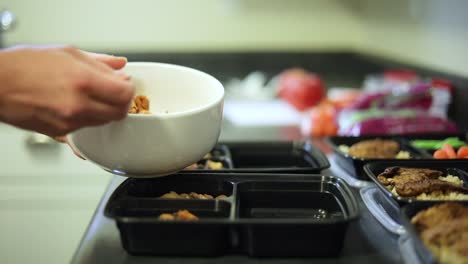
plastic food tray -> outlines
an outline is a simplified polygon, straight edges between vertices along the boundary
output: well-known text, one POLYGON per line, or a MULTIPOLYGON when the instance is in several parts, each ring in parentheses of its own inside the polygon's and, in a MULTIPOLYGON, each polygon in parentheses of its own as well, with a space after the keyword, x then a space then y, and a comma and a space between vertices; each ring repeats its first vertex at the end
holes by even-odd
MULTIPOLYGON (((411 218, 419 212, 428 208, 432 206, 440 203, 441 202, 428 201, 426 202, 414 203, 404 206, 401 211, 401 218, 404 226, 407 231, 409 237, 413 243, 414 249, 422 263, 437 263, 436 257, 432 253, 424 244, 414 226, 411 222, 411 218)), ((465 205, 463 206, 468 206, 468 202, 464 201, 465 202, 457 202, 465 205)))
POLYGON ((116 189, 105 208, 105 215, 115 219, 124 249, 131 254, 138 255, 217 256, 232 253, 256 256, 335 256, 340 253, 346 231, 350 222, 358 218, 358 206, 353 192, 343 180, 330 176, 293 174, 247 174, 223 173, 197 174, 191 173, 151 179, 128 179, 116 189), (229 198, 221 200, 179 200, 157 198, 170 191, 181 193, 197 192, 210 194, 214 196, 225 194, 229 198), (186 209, 199 217, 198 221, 189 222, 179 221, 162 221, 157 218, 162 213, 171 213, 181 209, 186 209))
POLYGON ((199 169, 189 170, 184 170, 183 173, 191 173, 214 172, 222 173, 225 172, 239 172, 246 173, 250 172, 263 173, 320 173, 321 171, 330 167, 330 163, 324 154, 310 142, 306 141, 273 141, 269 142, 238 142, 220 143, 215 147, 214 160, 223 162, 225 168, 220 170, 203 170, 199 169))
POLYGON ((400 137, 388 136, 361 136, 359 137, 330 137, 326 139, 328 143, 334 150, 336 154, 336 160, 337 164, 341 167, 348 173, 352 176, 362 180, 370 180, 366 174, 364 173, 363 166, 369 162, 382 161, 399 161, 402 159, 367 159, 354 157, 342 152, 339 148, 340 145, 345 145, 350 146, 354 144, 364 140, 380 138, 383 139, 391 139, 397 141, 400 145, 402 150, 408 151, 413 158, 411 160, 424 159, 432 159, 432 156, 425 152, 415 148, 410 145, 408 140, 400 137))
POLYGON ((396 166, 418 168, 425 168, 438 170, 448 172, 452 175, 457 176, 464 182, 464 186, 468 187, 468 160, 418 160, 401 160, 397 161, 385 161, 369 163, 364 166, 364 169, 369 178, 373 180, 380 190, 389 198, 389 202, 397 203, 399 206, 409 203, 419 203, 423 201, 408 197, 401 197, 394 194, 378 181, 377 176, 385 170, 386 168, 396 166))

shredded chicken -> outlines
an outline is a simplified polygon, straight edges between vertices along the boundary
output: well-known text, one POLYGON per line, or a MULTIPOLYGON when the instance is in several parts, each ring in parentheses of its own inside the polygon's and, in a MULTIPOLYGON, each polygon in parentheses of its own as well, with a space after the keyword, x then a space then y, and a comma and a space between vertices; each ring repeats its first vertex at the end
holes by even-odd
POLYGON ((149 101, 147 97, 142 95, 138 95, 133 99, 129 110, 128 113, 137 114, 151 114, 149 107, 149 101))
POLYGON ((187 221, 195 221, 199 220, 199 218, 187 210, 179 210, 179 211, 172 214, 166 213, 164 213, 159 216, 159 220, 166 221, 172 221, 176 220, 187 221))
POLYGON ((440 263, 468 263, 468 208, 459 203, 443 203, 431 207, 416 214, 411 220, 418 231, 423 242, 437 257, 440 263))
POLYGON ((203 158, 203 159, 186 167, 185 169, 188 170, 202 169, 207 170, 219 170, 224 168, 224 166, 223 162, 213 160, 213 156, 211 153, 207 153, 203 158))
POLYGON ((176 192, 172 191, 170 192, 165 194, 160 197, 160 198, 169 199, 199 199, 203 200, 214 199, 224 199, 228 197, 225 195, 220 195, 216 197, 216 198, 211 195, 207 194, 199 194, 194 192, 188 193, 190 194, 184 193, 179 194, 176 192))

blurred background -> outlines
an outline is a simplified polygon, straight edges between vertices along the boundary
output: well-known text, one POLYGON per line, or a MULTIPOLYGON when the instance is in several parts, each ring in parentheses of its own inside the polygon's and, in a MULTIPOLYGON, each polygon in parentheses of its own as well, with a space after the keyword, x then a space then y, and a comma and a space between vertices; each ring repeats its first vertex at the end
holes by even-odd
MULTIPOLYGON (((468 104, 468 28, 468 1, 406 0, 383 1, 361 0, 114 0, 91 1, 51 0, 7 0, 1 2, 0 48, 21 44, 42 44, 57 43, 70 44, 86 50, 127 56, 130 61, 157 61, 181 64, 205 71, 220 79, 226 87, 225 121, 221 139, 240 139, 246 132, 255 140, 281 137, 286 139, 341 135, 460 132, 468 130, 467 115, 463 105, 468 104), (390 117, 394 126, 386 126, 390 117)), ((0 124, 1 165, 0 188, 0 261, 4 263, 64 263, 71 259, 111 176, 92 165, 74 157, 67 148, 39 135, 0 124)))
POLYGON ((70 43, 84 49, 114 52, 146 52, 281 51, 356 51, 409 62, 455 73, 467 75, 468 71, 465 62, 468 55, 464 44, 468 37, 466 26, 468 18, 464 14, 468 4, 462 0, 441 1, 433 0, 402 0, 390 1, 352 0, 348 1, 332 0, 328 1, 312 0, 183 0, 95 1, 88 0, 76 1, 45 0, 40 2, 28 0, 14 0, 1 4, 16 15, 18 22, 14 30, 4 35, 4 42, 6 46, 21 43, 70 43))

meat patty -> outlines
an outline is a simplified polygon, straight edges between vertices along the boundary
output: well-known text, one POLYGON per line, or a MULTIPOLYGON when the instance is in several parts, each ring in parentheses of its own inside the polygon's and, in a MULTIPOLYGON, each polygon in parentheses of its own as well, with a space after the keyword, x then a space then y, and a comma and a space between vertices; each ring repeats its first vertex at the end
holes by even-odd
POLYGON ((385 186, 394 187, 396 191, 400 196, 407 197, 417 196, 423 193, 429 193, 437 191, 445 192, 456 191, 464 193, 468 193, 468 189, 446 181, 439 180, 438 178, 445 175, 442 171, 434 170, 430 169, 416 168, 391 167, 386 169, 382 173, 377 176, 378 180, 385 186))
POLYGON ((352 145, 349 149, 349 155, 356 157, 362 158, 385 159, 394 159, 400 150, 400 146, 399 143, 393 140, 373 139, 371 140, 367 140, 361 141, 352 145))
POLYGON ((394 167, 390 167, 385 169, 380 175, 386 178, 392 178, 396 176, 406 176, 423 178, 427 178, 436 179, 441 176, 445 176, 444 172, 438 170, 419 168, 412 168, 400 167, 396 166, 394 167))
POLYGON ((452 183, 436 179, 431 179, 427 178, 422 180, 416 181, 410 181, 412 180, 406 182, 402 181, 395 183, 395 188, 397 193, 401 196, 406 197, 410 197, 417 196, 423 193, 442 192, 444 193, 453 191, 463 193, 468 193, 468 189, 464 187, 456 185, 452 183))

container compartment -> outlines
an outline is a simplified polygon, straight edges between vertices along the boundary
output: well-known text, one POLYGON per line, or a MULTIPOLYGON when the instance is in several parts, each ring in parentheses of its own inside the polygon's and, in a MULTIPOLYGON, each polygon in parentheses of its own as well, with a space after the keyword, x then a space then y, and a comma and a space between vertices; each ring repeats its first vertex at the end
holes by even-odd
POLYGON ((340 145, 345 145, 350 146, 361 141, 366 140, 379 138, 382 139, 391 139, 396 141, 400 144, 400 148, 405 151, 409 152, 412 157, 411 160, 426 159, 431 159, 432 161, 432 156, 427 153, 416 148, 412 147, 408 140, 400 137, 388 136, 377 136, 343 137, 329 137, 327 140, 328 144, 333 148, 336 155, 336 163, 348 173, 352 176, 359 179, 364 180, 370 180, 364 171, 363 166, 369 162, 382 161, 399 161, 403 159, 371 159, 359 158, 351 156, 341 151, 339 148, 340 145))
MULTIPOLYGON (((422 263, 438 263, 436 258, 434 254, 427 248, 421 239, 419 234, 414 226, 411 222, 412 217, 413 217, 419 212, 440 203, 441 202, 427 201, 426 202, 412 203, 407 205, 403 207, 401 211, 401 215, 402 221, 404 226, 407 231, 409 237, 413 243, 416 252, 418 256, 422 263)), ((462 204, 466 207, 468 206, 468 201, 460 202, 456 202, 462 204)))
POLYGON ((169 200, 132 198, 134 199, 123 199, 115 201, 106 207, 106 215, 115 218, 119 229, 123 248, 131 255, 167 255, 190 256, 214 256, 224 254, 229 247, 229 229, 226 223, 230 213, 231 204, 225 201, 203 200, 169 200), (173 213, 185 208, 198 217, 198 221, 162 221, 157 218, 163 213, 173 213))
POLYGON ((414 202, 419 203, 424 201, 413 199, 415 198, 402 197, 395 195, 384 186, 376 177, 387 168, 397 166, 401 167, 422 168, 433 169, 442 171, 458 177, 464 182, 464 186, 468 188, 468 161, 462 160, 400 160, 398 161, 383 161, 370 163, 365 165, 364 169, 368 177, 373 181, 374 181, 379 188, 390 200, 389 202, 393 202, 399 204, 400 206, 414 202))
POLYGON ((323 176, 317 177, 315 181, 296 182, 290 181, 262 181, 239 183, 237 191, 237 215, 241 221, 240 240, 244 252, 251 256, 279 257, 284 256, 336 256, 341 250, 344 238, 349 222, 357 216, 357 207, 356 202, 344 183, 339 180, 323 176))
POLYGON ((228 164, 227 168, 216 170, 204 170, 200 169, 186 170, 180 172, 184 174, 201 173, 227 173, 225 172, 235 173, 320 173, 321 171, 330 167, 329 162, 325 155, 310 142, 302 142, 280 141, 278 142, 228 142, 219 144, 223 152, 226 153, 226 158, 220 159, 223 162, 228 164))
POLYGON ((214 196, 222 195, 231 196, 233 191, 233 183, 227 181, 222 178, 210 177, 212 178, 202 177, 187 177, 183 175, 173 175, 168 177, 163 177, 152 179, 145 179, 131 180, 126 183, 125 191, 127 196, 142 197, 152 197, 157 198, 171 191, 177 192, 178 194, 195 192, 201 194, 208 194, 214 196))
POLYGON ((276 219, 303 218, 313 220, 344 219, 345 212, 342 211, 342 206, 333 194, 324 190, 320 190, 320 182, 283 182, 248 182, 239 184, 237 197, 238 205, 238 216, 241 218, 272 218, 276 219))
POLYGON ((194 171, 198 173, 203 172, 209 172, 223 170, 232 169, 233 167, 231 156, 230 152, 227 146, 223 144, 217 144, 209 154, 212 156, 207 159, 204 158, 202 159, 196 163, 200 168, 186 169, 182 171, 186 172, 190 172, 194 171), (222 169, 211 169, 205 168, 205 166, 208 160, 216 162, 221 162, 222 164, 222 169))
POLYGON ((187 209, 201 219, 218 218, 225 218, 229 217, 230 208, 231 204, 229 202, 218 200, 192 200, 170 199, 165 200, 161 199, 135 198, 129 198, 116 201, 110 206, 108 207, 106 212, 108 216, 111 216, 119 218, 144 217, 152 218, 158 221, 158 216, 163 213, 173 213, 179 210, 187 209))
POLYGON ((293 172, 297 173, 314 172, 319 172, 329 167, 330 165, 325 155, 309 142, 251 142, 225 143, 230 151, 233 164, 236 172, 293 172))

